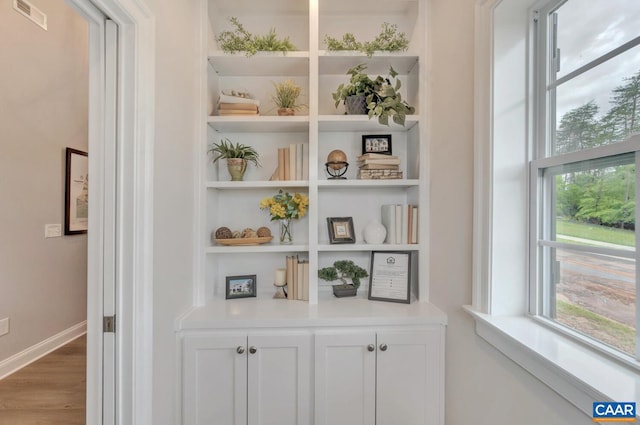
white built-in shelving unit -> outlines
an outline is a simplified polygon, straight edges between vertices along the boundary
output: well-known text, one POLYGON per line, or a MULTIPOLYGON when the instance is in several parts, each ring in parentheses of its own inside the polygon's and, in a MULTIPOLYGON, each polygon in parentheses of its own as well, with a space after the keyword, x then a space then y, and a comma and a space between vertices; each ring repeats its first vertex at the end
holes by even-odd
MULTIPOLYGON (((203 20, 207 41, 203 49, 203 124, 206 128, 202 143, 198 261, 197 304, 203 306, 225 299, 225 276, 257 274, 258 290, 256 302, 272 297, 274 269, 285 266, 285 256, 295 254, 310 261, 310 305, 326 302, 319 294, 330 289, 328 283, 317 279, 317 269, 331 264, 337 259, 347 257, 368 270, 371 250, 410 251, 413 263, 412 302, 428 302, 428 216, 429 208, 428 179, 426 59, 426 30, 427 1, 423 0, 349 0, 323 0, 221 1, 203 1, 203 20), (394 124, 384 126, 364 115, 345 115, 343 104, 336 108, 331 95, 340 83, 348 82, 347 69, 361 63, 366 64, 369 75, 387 75, 391 65, 399 74, 403 96, 417 111, 407 118, 404 127, 394 124), (363 229, 372 220, 380 220, 380 206, 389 203, 419 205, 419 245, 367 245, 363 239, 363 229), (391 134, 393 153, 401 158, 405 178, 401 180, 357 180, 356 158, 361 153, 361 137, 365 134, 391 134), (217 44, 216 35, 230 28, 229 17, 236 17, 253 34, 265 34, 273 27, 280 38, 287 36, 299 50, 290 52, 259 52, 253 56, 223 53, 217 44), (276 194, 279 189, 307 194, 310 200, 308 215, 294 223, 294 245, 280 246, 277 239, 277 222, 270 222, 267 212, 259 210, 260 199, 276 194), (359 52, 328 51, 323 40, 326 34, 338 38, 350 31, 360 40, 370 40, 379 32, 384 21, 395 25, 411 40, 406 52, 377 52, 371 58, 359 52), (212 164, 206 152, 209 146, 223 138, 253 146, 259 152, 262 166, 257 168, 250 165, 243 182, 231 182, 224 163, 212 164), (310 170, 308 181, 269 181, 277 166, 277 149, 302 142, 308 146, 310 170), (269 226, 275 236, 273 242, 257 246, 219 246, 211 242, 211 233, 222 225, 236 230, 269 226), (245 90, 261 101, 259 117, 217 116, 217 94, 226 89, 245 90), (307 107, 292 117, 278 117, 272 100, 273 84, 289 78, 303 87, 302 103, 307 107), (326 217, 353 217, 357 243, 346 245, 329 245, 326 217), (329 180, 324 168, 327 154, 334 149, 344 150, 350 164, 346 180, 329 180)), ((366 297, 366 284, 360 291, 359 298, 366 297)))
POLYGON ((194 225, 199 238, 195 249, 197 273, 195 305, 176 324, 181 356, 180 381, 182 421, 184 425, 278 423, 284 425, 325 425, 343 423, 444 425, 444 345, 446 316, 429 302, 429 162, 427 132, 427 0, 201 0, 203 28, 201 98, 202 142, 198 156, 198 220, 194 225), (405 251, 411 254, 412 297, 410 305, 368 300, 366 279, 357 297, 334 298, 329 283, 317 280, 317 270, 341 259, 351 259, 368 270, 372 251, 405 251), (379 124, 376 119, 344 114, 344 106, 335 107, 332 96, 339 84, 348 82, 347 69, 364 62, 370 76, 387 75, 391 65, 399 74, 403 98, 416 108, 415 114, 407 117, 405 126, 379 124), (419 244, 365 244, 362 229, 372 220, 381 220, 381 206, 385 204, 419 205, 419 244), (261 52, 251 57, 222 53, 215 36, 230 27, 229 17, 236 17, 253 34, 265 34, 273 27, 280 38, 288 36, 299 51, 284 53, 261 52), (391 134, 393 154, 400 157, 404 180, 357 180, 357 162, 364 134, 391 134), (348 31, 362 41, 374 39, 385 21, 396 26, 410 38, 409 50, 397 53, 376 52, 371 58, 358 52, 326 52, 325 35, 341 38, 348 31), (268 213, 259 209, 260 200, 278 193, 279 189, 307 194, 310 201, 307 216, 294 222, 294 244, 279 245, 277 222, 270 222, 268 213), (225 138, 256 148, 263 167, 249 166, 243 182, 231 182, 225 164, 212 164, 207 152, 211 144, 225 138), (309 302, 274 299, 274 269, 285 267, 285 257, 293 254, 309 261, 309 302), (303 142, 308 148, 309 177, 298 181, 270 181, 277 166, 278 149, 303 142), (245 90, 261 101, 260 117, 218 116, 216 103, 220 90, 245 90), (223 225, 233 230, 269 226, 275 238, 271 243, 252 246, 226 246, 213 243, 210 235, 223 225), (273 84, 290 78, 303 87, 302 102, 307 108, 291 117, 279 117, 271 100, 273 84), (257 275, 257 297, 225 300, 225 277, 236 275, 257 275), (329 244, 327 217, 353 217, 356 244, 329 244), (328 153, 338 148, 346 153, 350 165, 345 180, 329 180, 324 167, 328 153))

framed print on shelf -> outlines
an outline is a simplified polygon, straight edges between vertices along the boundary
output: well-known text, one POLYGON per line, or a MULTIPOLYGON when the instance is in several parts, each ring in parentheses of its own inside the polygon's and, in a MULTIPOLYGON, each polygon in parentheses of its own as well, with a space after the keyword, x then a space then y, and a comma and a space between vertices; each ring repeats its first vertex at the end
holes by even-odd
POLYGON ((256 297, 256 275, 245 275, 241 276, 226 276, 226 299, 256 297))
POLYGON ((356 242, 353 221, 352 217, 328 217, 327 219, 329 238, 330 244, 347 244, 356 242))
POLYGON ((373 153, 388 155, 392 155, 392 139, 390 133, 385 135, 362 135, 362 154, 373 153))
POLYGON ((397 251, 388 252, 384 251, 373 251, 371 254, 371 264, 370 281, 368 297, 369 300, 387 301, 401 303, 410 303, 411 261, 411 256, 409 252, 397 251))
POLYGON ((82 151, 66 147, 66 154, 65 193, 65 222, 64 235, 70 235, 87 233, 88 225, 88 153, 82 151))

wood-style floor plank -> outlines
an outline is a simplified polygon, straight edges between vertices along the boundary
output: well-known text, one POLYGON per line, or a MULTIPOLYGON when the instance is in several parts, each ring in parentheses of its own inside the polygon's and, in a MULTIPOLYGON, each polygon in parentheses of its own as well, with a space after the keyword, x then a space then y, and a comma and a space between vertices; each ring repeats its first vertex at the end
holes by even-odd
POLYGON ((0 381, 0 425, 85 425, 86 373, 86 335, 75 340, 0 381))

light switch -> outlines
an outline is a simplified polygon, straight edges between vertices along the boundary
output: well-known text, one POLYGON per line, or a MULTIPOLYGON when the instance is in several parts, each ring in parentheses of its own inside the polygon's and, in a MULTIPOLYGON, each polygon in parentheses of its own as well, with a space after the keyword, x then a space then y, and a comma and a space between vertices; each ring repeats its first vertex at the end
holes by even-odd
POLYGON ((45 238, 49 238, 60 237, 61 235, 61 224, 46 224, 45 227, 45 238))

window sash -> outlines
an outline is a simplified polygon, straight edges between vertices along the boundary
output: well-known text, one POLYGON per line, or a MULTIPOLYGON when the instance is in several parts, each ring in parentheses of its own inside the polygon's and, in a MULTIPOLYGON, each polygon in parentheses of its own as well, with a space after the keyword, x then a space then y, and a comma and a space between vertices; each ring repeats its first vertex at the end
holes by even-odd
MULTIPOLYGON (((529 172, 529 214, 529 286, 528 299, 529 313, 549 322, 550 305, 554 298, 549 280, 549 273, 545 273, 544 268, 550 259, 544 257, 544 247, 565 248, 588 252, 604 252, 635 259, 636 309, 636 344, 635 361, 629 361, 624 354, 606 348, 594 338, 578 334, 567 328, 566 333, 581 340, 596 349, 640 369, 640 296, 640 237, 636 237, 635 251, 626 251, 580 246, 550 240, 547 236, 555 233, 552 228, 555 222, 550 214, 555 214, 549 198, 553 192, 555 176, 559 170, 578 171, 582 169, 606 166, 607 161, 615 162, 617 156, 633 154, 636 167, 635 199, 640 201, 640 135, 633 136, 623 142, 567 153, 555 154, 556 111, 555 104, 555 92, 558 87, 640 44, 640 36, 627 42, 557 79, 555 70, 559 59, 555 44, 553 12, 563 5, 567 0, 555 0, 548 3, 533 14, 534 35, 532 39, 533 81, 533 146, 529 172), (548 177, 543 177, 546 170, 548 177)), ((635 223, 640 226, 640 207, 635 209, 635 223)), ((557 322, 554 327, 565 328, 557 322)))

